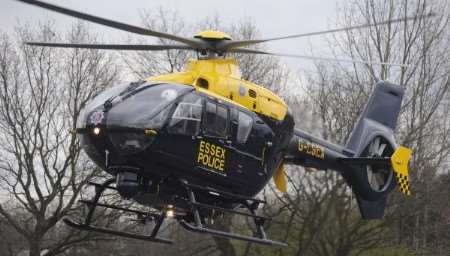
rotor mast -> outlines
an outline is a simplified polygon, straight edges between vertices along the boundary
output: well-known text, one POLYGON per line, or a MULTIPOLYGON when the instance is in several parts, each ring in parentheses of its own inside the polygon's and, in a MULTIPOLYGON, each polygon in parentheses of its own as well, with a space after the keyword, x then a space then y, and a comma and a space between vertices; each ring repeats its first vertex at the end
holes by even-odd
POLYGON ((207 43, 207 47, 201 49, 197 49, 197 55, 199 60, 204 60, 217 59, 225 56, 225 51, 216 50, 221 48, 220 45, 223 41, 232 40, 231 36, 224 32, 211 30, 207 30, 197 33, 193 38, 199 39, 207 43))

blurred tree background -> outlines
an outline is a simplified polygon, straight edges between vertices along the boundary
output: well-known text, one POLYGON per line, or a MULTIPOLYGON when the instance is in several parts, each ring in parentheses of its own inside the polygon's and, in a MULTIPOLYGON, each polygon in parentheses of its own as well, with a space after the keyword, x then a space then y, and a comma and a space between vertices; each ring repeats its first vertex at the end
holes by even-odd
MULTIPOLYGON (((376 82, 386 80, 406 87, 406 93, 396 134, 398 143, 415 149, 410 168, 413 195, 407 199, 395 190, 390 196, 385 218, 378 221, 362 221, 351 191, 337 173, 294 167, 288 167, 288 193, 280 194, 271 183, 259 196, 269 203, 260 211, 273 218, 267 229, 269 238, 289 242, 289 248, 275 248, 187 233, 172 221, 163 227, 164 234, 177 240, 173 247, 73 230, 59 222, 65 215, 84 212, 76 200, 91 195, 91 191, 85 188, 87 182, 102 175, 82 152, 78 139, 68 131, 76 125, 81 108, 104 88, 125 80, 145 78, 152 75, 182 70, 187 59, 195 57, 189 52, 174 50, 162 52, 104 52, 96 50, 51 49, 25 46, 24 41, 43 41, 57 39, 61 41, 93 43, 99 41, 85 23, 75 23, 68 31, 57 32, 51 22, 17 28, 16 34, 0 34, 0 255, 181 255, 330 255, 343 256, 450 255, 450 72, 450 5, 446 0, 349 0, 340 6, 336 27, 368 23, 401 17, 435 13, 433 17, 345 32, 326 37, 330 50, 336 57, 409 64, 405 67, 323 62, 311 62, 315 72, 292 71, 276 57, 236 54, 244 79, 263 85, 281 95, 288 103, 295 117, 297 126, 338 144, 344 144, 376 82)), ((161 31, 189 36, 198 31, 212 29, 227 32, 235 39, 248 39, 262 37, 256 25, 249 20, 223 25, 220 17, 212 17, 188 25, 177 12, 161 9, 142 13, 142 25, 161 31)), ((227 216, 215 224, 220 228, 240 232, 249 232, 249 220, 227 216)), ((98 218, 121 224, 124 220, 105 212, 99 212, 98 218)), ((257 45, 256 49, 264 50, 265 46, 257 45)), ((140 42, 130 37, 128 42, 140 42)))

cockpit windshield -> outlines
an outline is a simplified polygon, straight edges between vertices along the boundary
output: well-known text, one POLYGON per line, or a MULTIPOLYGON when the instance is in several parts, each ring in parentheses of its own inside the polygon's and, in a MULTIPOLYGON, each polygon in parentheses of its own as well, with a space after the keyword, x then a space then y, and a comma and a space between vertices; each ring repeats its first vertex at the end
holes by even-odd
POLYGON ((126 84, 117 85, 109 88, 100 93, 100 94, 92 99, 82 110, 78 119, 77 128, 83 128, 86 124, 86 114, 96 108, 104 104, 105 101, 114 97, 118 95, 125 90, 130 84, 128 83, 124 83, 126 84))
POLYGON ((112 108, 108 111, 107 118, 107 127, 121 127, 144 128, 160 128, 162 125, 167 115, 166 111, 171 103, 180 96, 194 89, 186 85, 168 84, 155 84, 157 85, 146 84, 138 87, 128 93, 124 93, 120 95, 120 99, 114 100, 112 108))

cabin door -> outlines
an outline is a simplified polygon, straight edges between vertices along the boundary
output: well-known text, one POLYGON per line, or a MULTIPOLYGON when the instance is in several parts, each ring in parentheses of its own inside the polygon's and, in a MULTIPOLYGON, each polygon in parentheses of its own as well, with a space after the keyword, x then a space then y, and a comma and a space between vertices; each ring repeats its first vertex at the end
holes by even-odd
POLYGON ((233 153, 230 149, 229 120, 230 113, 229 112, 229 107, 226 105, 211 99, 205 101, 201 135, 198 137, 197 146, 198 144, 197 150, 196 165, 198 170, 208 172, 214 176, 220 175, 221 176, 227 177, 229 173, 229 166, 233 153))

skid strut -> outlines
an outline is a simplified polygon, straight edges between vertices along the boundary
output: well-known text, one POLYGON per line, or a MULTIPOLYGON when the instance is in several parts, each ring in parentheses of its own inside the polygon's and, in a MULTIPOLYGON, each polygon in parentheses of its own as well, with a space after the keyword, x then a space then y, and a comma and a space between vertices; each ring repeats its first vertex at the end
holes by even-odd
POLYGON ((189 231, 208 234, 219 237, 234 239, 265 245, 278 246, 287 246, 287 244, 282 242, 267 239, 264 228, 264 224, 268 219, 262 216, 258 216, 255 211, 258 207, 260 203, 265 203, 265 202, 257 199, 244 197, 226 192, 189 184, 185 181, 180 181, 186 189, 187 193, 191 212, 194 218, 194 222, 190 223, 183 219, 179 220, 180 225, 189 231), (225 212, 229 213, 253 218, 256 228, 256 232, 254 232, 254 236, 247 236, 210 228, 203 225, 199 210, 199 209, 203 208, 214 210, 218 212, 225 212), (246 207, 250 213, 219 207, 213 205, 203 204, 196 201, 195 194, 193 189, 202 190, 205 192, 212 192, 222 196, 224 196, 246 207))
POLYGON ((157 236, 159 230, 164 221, 166 216, 166 212, 146 212, 123 208, 115 205, 103 204, 98 202, 101 196, 106 189, 116 189, 110 185, 115 182, 115 178, 111 178, 101 184, 95 183, 89 183, 95 186, 95 195, 90 201, 83 200, 79 201, 87 205, 88 209, 88 213, 83 223, 77 222, 69 218, 64 218, 63 221, 68 225, 75 228, 87 231, 91 231, 114 235, 141 240, 161 243, 172 244, 172 240, 161 238, 157 236), (149 236, 117 230, 91 225, 92 218, 95 210, 98 206, 102 207, 136 214, 141 217, 143 216, 154 221, 155 225, 149 236))

